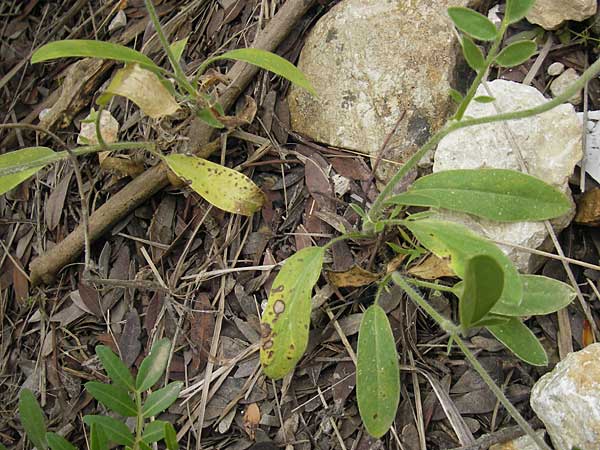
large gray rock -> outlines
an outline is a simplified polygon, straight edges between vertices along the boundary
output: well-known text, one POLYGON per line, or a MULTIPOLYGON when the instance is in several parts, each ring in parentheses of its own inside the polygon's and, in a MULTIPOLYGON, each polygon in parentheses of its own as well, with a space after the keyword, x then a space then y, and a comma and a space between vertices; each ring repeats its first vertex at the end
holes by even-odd
POLYGON ((543 29, 552 30, 558 28, 563 22, 568 20, 581 21, 594 15, 597 10, 597 0, 536 0, 532 8, 526 17, 529 22, 540 25, 543 29))
MULTIPOLYGON (((510 122, 485 124, 459 130, 442 139, 436 150, 433 171, 437 172, 451 169, 480 168, 489 167, 520 170, 518 152, 513 146, 513 141, 518 147, 531 174, 568 193, 568 179, 577 163, 582 158, 581 129, 580 122, 571 104, 564 104, 537 116, 510 122)), ((537 249, 548 236, 544 222, 499 223, 476 218, 465 214, 441 212, 442 219, 456 221, 491 239, 537 249)), ((496 101, 492 103, 471 102, 465 116, 480 117, 497 114, 497 110, 507 112, 531 108, 547 101, 539 91, 532 87, 505 80, 496 80, 487 84, 496 101)), ((535 262, 529 253, 507 246, 501 247, 523 272, 533 271, 535 262)), ((563 229, 573 216, 567 215, 554 223, 556 229, 563 229)), ((477 95, 488 95, 484 88, 480 86, 477 95)))
MULTIPOLYGON (((427 138, 444 124, 452 108, 449 91, 454 79, 455 67, 460 50, 452 31, 452 26, 445 10, 450 6, 466 6, 468 0, 345 0, 333 7, 315 26, 306 41, 298 66, 308 77, 319 95, 315 98, 303 90, 292 87, 288 98, 293 129, 320 142, 375 155, 393 129, 401 114, 405 114, 384 158, 405 162, 427 138)), ((379 177, 386 180, 397 166, 384 165, 379 177)))
POLYGON ((580 351, 569 354, 563 361, 559 362, 551 372, 543 376, 534 386, 531 393, 530 403, 532 408, 545 425, 548 433, 556 450, 571 450, 574 446, 584 450, 598 450, 600 446, 600 343, 591 345, 580 351))

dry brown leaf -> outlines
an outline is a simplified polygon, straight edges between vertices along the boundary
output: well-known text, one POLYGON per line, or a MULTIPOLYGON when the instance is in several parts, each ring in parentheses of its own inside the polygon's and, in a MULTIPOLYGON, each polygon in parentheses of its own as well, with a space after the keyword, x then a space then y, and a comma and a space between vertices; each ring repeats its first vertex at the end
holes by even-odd
POLYGON ((246 433, 247 433, 251 440, 254 440, 255 438, 256 431, 260 422, 261 416, 260 409, 256 403, 250 403, 247 407, 244 413, 243 420, 244 429, 246 433))
POLYGON ((591 226, 596 226, 600 225, 600 188, 596 188, 587 191, 581 196, 577 203, 577 212, 574 221, 579 224, 591 226))
POLYGON ((210 355, 210 348, 214 331, 215 323, 215 313, 207 294, 201 293, 196 301, 192 312, 189 316, 189 320, 191 324, 191 341, 195 346, 192 362, 192 368, 197 371, 203 370, 207 363, 210 355))
POLYGON ((427 280, 433 280, 445 277, 452 277, 456 276, 452 269, 450 268, 447 260, 438 257, 432 254, 427 257, 419 264, 408 269, 408 273, 419 278, 427 280))
POLYGON ((407 254, 397 254, 392 260, 387 263, 386 268, 386 273, 390 273, 395 271, 399 268, 406 258, 407 254))
POLYGON ((46 223, 49 230, 54 230, 59 223, 64 210, 65 202, 71 178, 72 178, 72 172, 69 172, 57 185, 48 198, 44 206, 46 223))
MULTIPOLYGON (((255 101, 252 97, 246 96, 245 99, 246 102, 244 107, 239 113, 234 116, 220 116, 215 114, 220 122, 228 128, 234 128, 236 127, 250 124, 254 119, 256 115, 257 109, 257 105, 255 101)), ((217 111, 213 111, 213 113, 217 113, 217 111)))
POLYGON ((380 279, 382 275, 380 274, 370 272, 356 265, 346 271, 340 272, 328 271, 327 276, 330 282, 337 287, 361 287, 372 283, 380 279))

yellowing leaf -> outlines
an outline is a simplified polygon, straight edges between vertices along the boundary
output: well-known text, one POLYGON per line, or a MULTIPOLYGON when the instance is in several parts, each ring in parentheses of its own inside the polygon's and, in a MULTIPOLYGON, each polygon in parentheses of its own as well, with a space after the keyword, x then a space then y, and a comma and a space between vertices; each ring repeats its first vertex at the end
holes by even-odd
POLYGON ((210 203, 225 211, 249 216, 260 209, 264 202, 264 194, 252 180, 243 174, 234 170, 198 157, 189 156, 181 154, 171 154, 164 159, 176 175, 189 182, 190 187, 210 203))
POLYGON ((306 348, 308 341, 311 307, 311 296, 312 290, 320 275, 324 256, 324 249, 320 247, 309 247, 301 250, 288 259, 274 281, 269 296, 268 302, 261 319, 261 337, 260 360, 266 375, 274 379, 280 379, 293 369, 302 356, 306 348))
POLYGON ((180 108, 173 96, 169 91, 161 82, 158 76, 154 73, 141 67, 137 64, 129 64, 124 68, 119 70, 111 82, 107 89, 107 93, 113 95, 119 95, 127 98, 136 104, 144 113, 152 118, 159 118, 173 114, 180 108))
POLYGON ((371 284, 381 278, 382 275, 368 271, 358 266, 354 265, 348 270, 340 272, 328 271, 327 273, 327 277, 332 284, 337 287, 359 287, 371 284))

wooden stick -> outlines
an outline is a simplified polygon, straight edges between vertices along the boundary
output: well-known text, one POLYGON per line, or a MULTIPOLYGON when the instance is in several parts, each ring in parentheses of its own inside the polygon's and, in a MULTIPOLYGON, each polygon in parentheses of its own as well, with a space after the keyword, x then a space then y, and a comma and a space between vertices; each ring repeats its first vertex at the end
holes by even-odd
MULTIPOLYGON (((92 214, 89 219, 89 237, 92 242, 105 233, 116 223, 124 218, 135 209, 169 184, 167 167, 161 163, 145 172, 130 183, 92 214)), ((84 245, 83 229, 80 224, 76 229, 54 247, 32 261, 30 266, 32 285, 51 282, 59 270, 76 259, 82 253, 84 245)), ((301 18, 317 0, 287 0, 266 27, 258 35, 253 46, 265 50, 274 51, 301 18)), ((259 70, 257 67, 237 61, 228 74, 233 80, 220 98, 220 102, 226 110, 231 107, 259 70)), ((201 146, 210 142, 214 129, 205 124, 199 129, 195 130, 196 140, 201 146)))

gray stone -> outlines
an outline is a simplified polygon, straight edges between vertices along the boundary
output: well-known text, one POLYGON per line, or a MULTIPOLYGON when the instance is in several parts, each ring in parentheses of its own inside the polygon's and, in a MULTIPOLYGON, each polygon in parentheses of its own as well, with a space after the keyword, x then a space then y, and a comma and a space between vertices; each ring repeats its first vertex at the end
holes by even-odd
POLYGON ((598 450, 600 446, 600 343, 595 343, 580 351, 569 354, 563 361, 559 362, 553 370, 539 379, 532 389, 530 401, 532 408, 545 425, 548 433, 556 450, 571 450, 574 446, 584 450, 598 450))
MULTIPOLYGON (((455 68, 460 49, 454 36, 446 10, 449 6, 466 6, 467 0, 345 0, 332 8, 315 26, 306 41, 298 66, 308 76, 319 96, 312 96, 303 90, 292 87, 288 98, 292 129, 320 142, 369 154, 376 155, 398 120, 405 114, 383 157, 403 163, 437 130, 445 123, 452 109, 449 91, 455 79, 455 68)), ((387 179, 398 166, 382 164, 378 175, 379 179, 387 179)))
POLYGON ((563 22, 569 20, 582 21, 594 15, 597 10, 597 0, 536 0, 532 8, 526 17, 529 22, 540 25, 543 29, 552 30, 558 28, 563 22))
MULTIPOLYGON (((582 158, 581 133, 581 124, 571 104, 565 104, 537 116, 510 122, 485 124, 459 130, 445 137, 437 147, 433 172, 456 169, 492 167, 517 170, 521 168, 515 143, 520 151, 529 173, 568 193, 568 180, 577 162, 582 158)), ((543 222, 498 223, 463 214, 441 211, 442 219, 456 221, 491 239, 530 248, 541 247, 548 235, 543 222)), ((532 87, 505 80, 496 80, 487 84, 495 100, 494 104, 471 102, 465 116, 480 117, 497 114, 497 110, 507 112, 531 108, 547 101, 541 93, 532 87)), ((529 253, 510 246, 500 246, 521 270, 527 272, 534 270, 536 262, 529 253)), ((573 216, 568 215, 554 222, 556 230, 564 228, 573 216)), ((488 95, 484 87, 480 85, 477 95, 488 95)))
POLYGON ((547 70, 547 74, 551 76, 557 76, 564 72, 565 68, 563 63, 559 62, 554 62, 549 66, 547 70))
MULTIPOLYGON (((579 79, 580 75, 573 68, 569 68, 552 81, 550 88, 553 97, 559 96, 565 92, 569 87, 579 79)), ((569 99, 569 102, 575 105, 581 104, 582 100, 582 91, 581 89, 569 99)))

